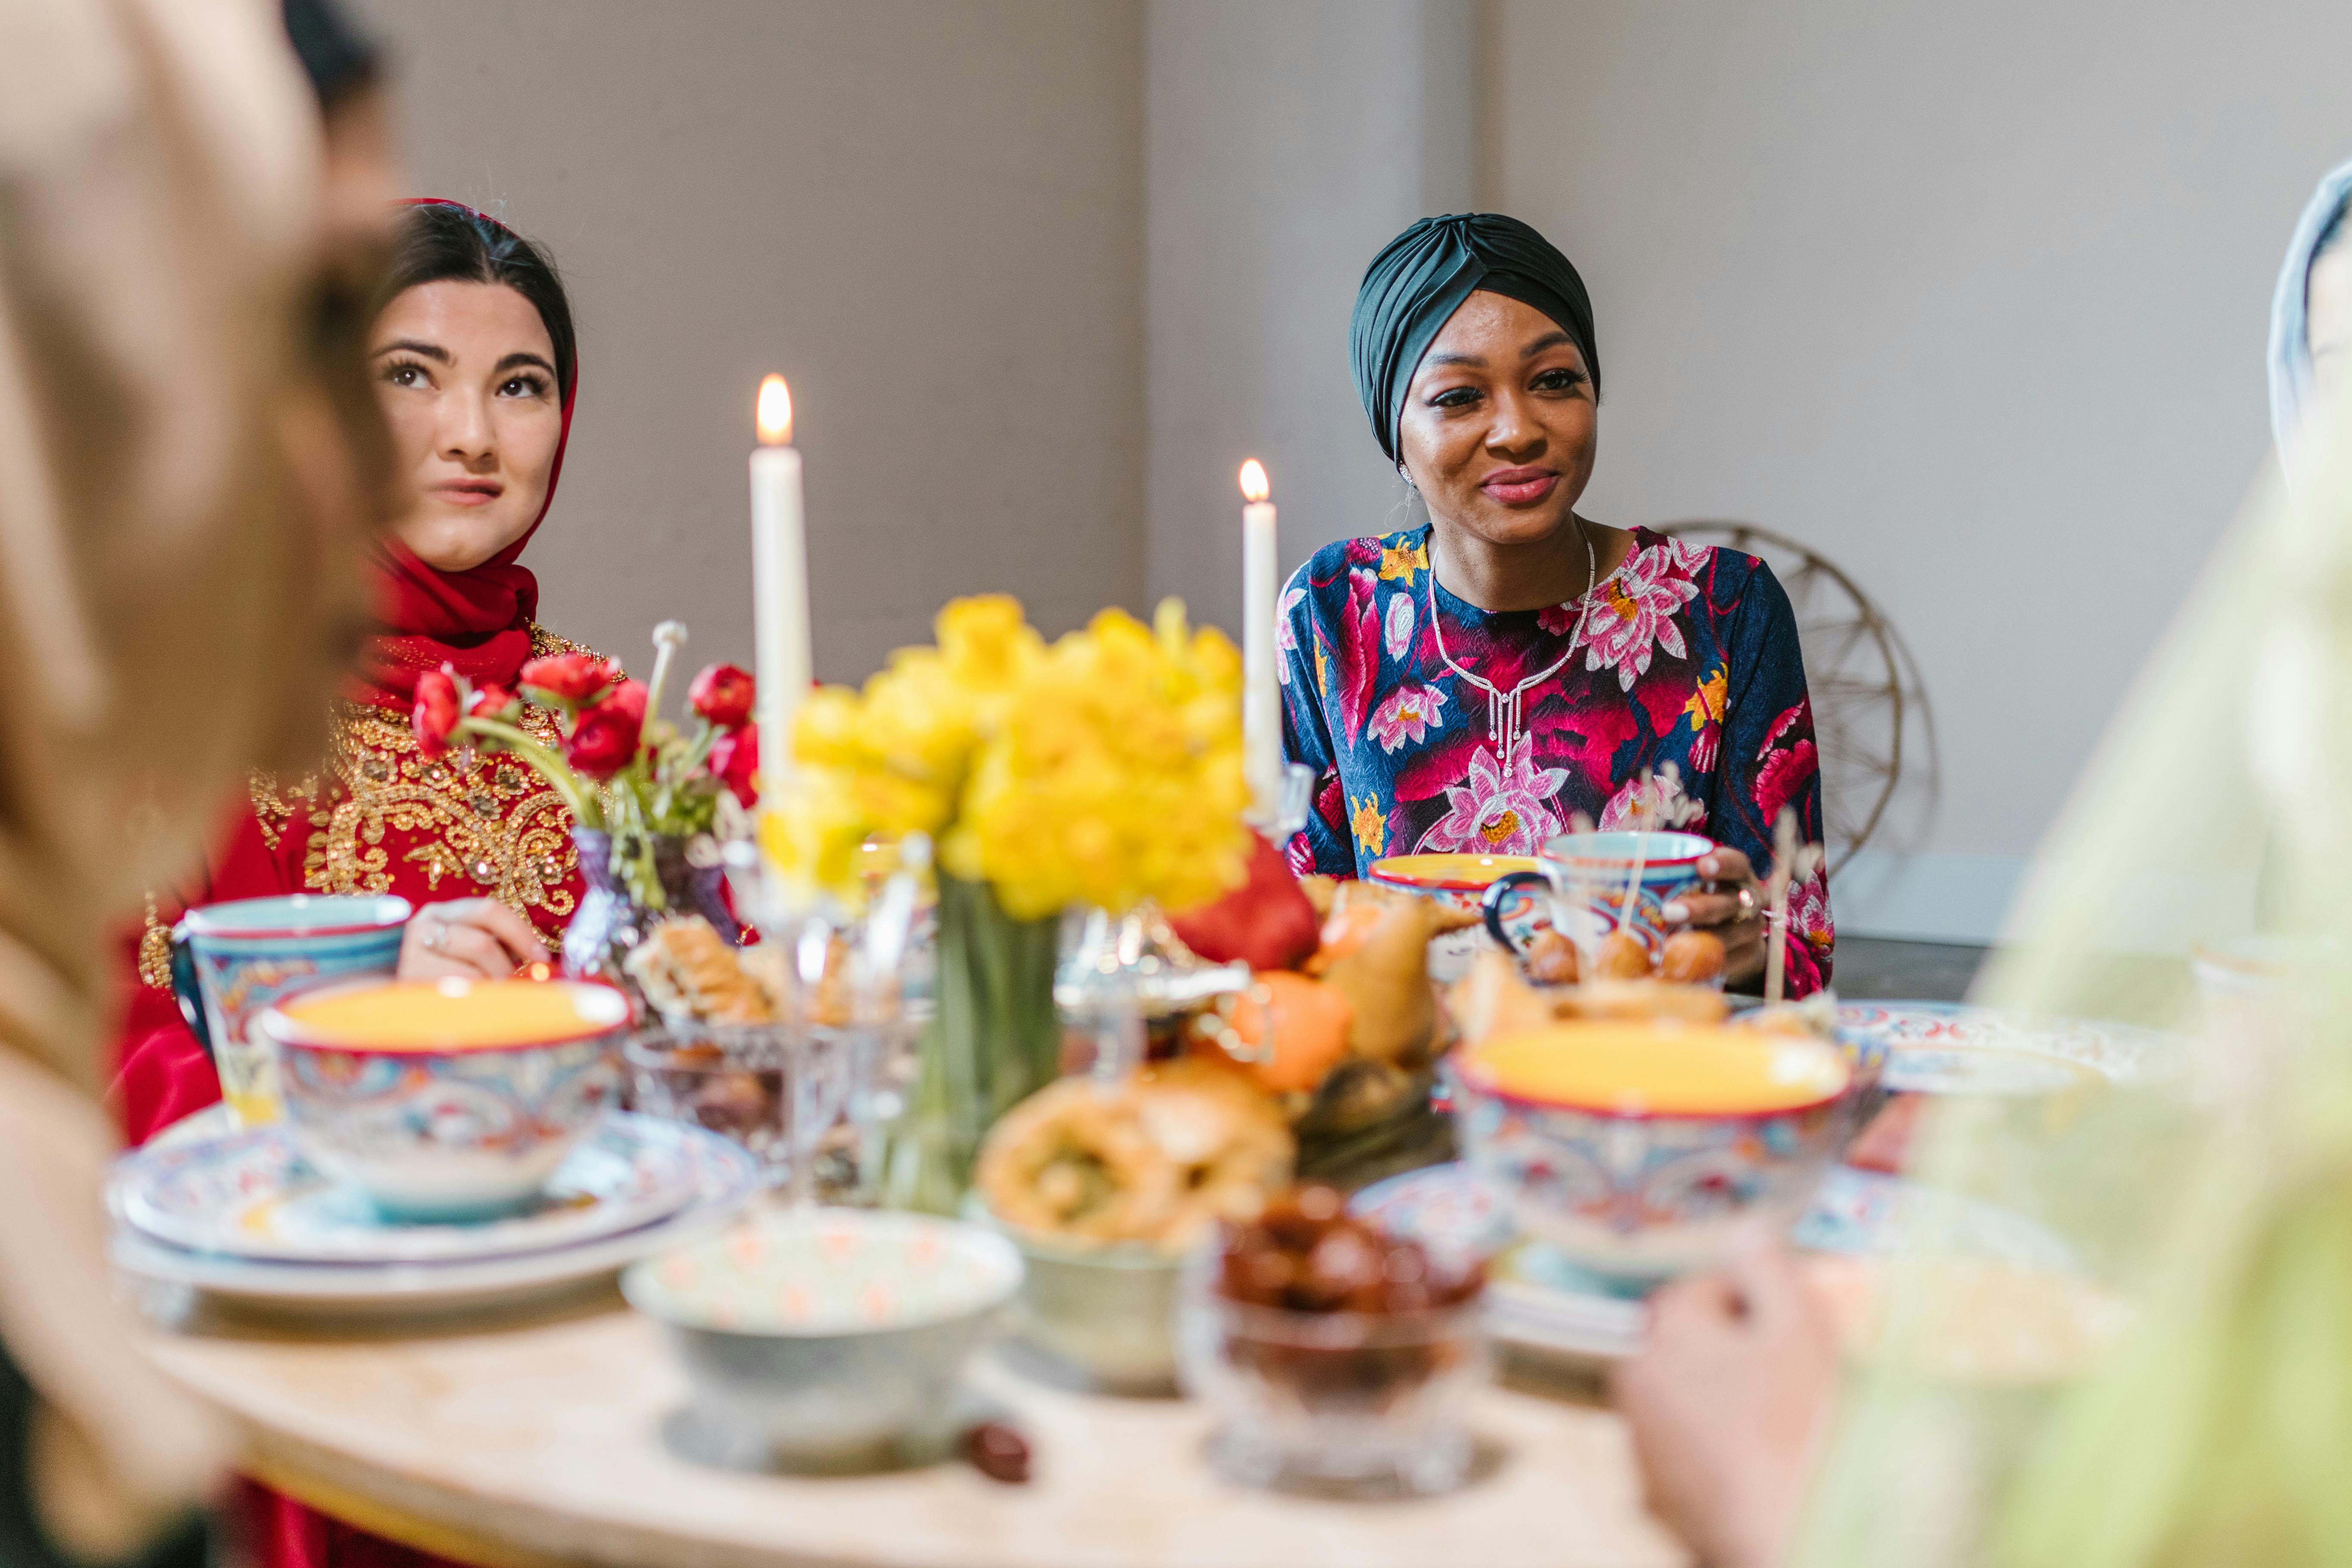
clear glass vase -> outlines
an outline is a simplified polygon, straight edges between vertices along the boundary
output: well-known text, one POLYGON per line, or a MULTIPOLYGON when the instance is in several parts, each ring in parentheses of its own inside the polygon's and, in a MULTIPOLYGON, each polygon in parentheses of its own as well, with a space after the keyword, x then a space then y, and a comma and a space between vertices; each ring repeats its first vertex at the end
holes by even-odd
POLYGON ((933 1013, 919 1037, 914 1102, 892 1143, 885 1176, 885 1200, 893 1205, 953 1215, 961 1205, 982 1138, 1001 1114, 1058 1076, 1061 1036, 1053 991, 1059 938, 1057 920, 1021 921, 1007 913, 988 885, 941 874, 939 878, 933 1013))
POLYGON ((697 856, 688 837, 672 835, 620 837, 601 830, 576 827, 572 835, 585 892, 565 931, 561 956, 567 974, 606 980, 636 996, 636 987, 623 965, 629 952, 667 914, 702 914, 729 942, 740 942, 740 928, 729 910, 724 889, 725 872, 716 855, 697 856))

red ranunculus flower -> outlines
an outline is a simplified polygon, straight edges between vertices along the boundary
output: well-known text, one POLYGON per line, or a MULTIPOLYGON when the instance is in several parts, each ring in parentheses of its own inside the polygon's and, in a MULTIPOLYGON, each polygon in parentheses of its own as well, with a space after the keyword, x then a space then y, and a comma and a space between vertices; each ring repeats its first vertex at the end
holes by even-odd
POLYGON ((696 676, 688 692, 693 710, 714 726, 730 730, 739 729, 751 720, 755 705, 755 683, 752 676, 737 666, 723 663, 708 666, 696 676))
POLYGON ((485 686, 475 689, 467 716, 488 719, 505 719, 513 717, 520 701, 513 691, 499 686, 485 686))
POLYGON ((420 755, 434 761, 448 753, 452 736, 460 719, 458 687, 454 678, 444 670, 427 670, 419 674, 415 685, 415 702, 411 719, 420 755))
POLYGON ((756 725, 747 725, 720 735, 714 742, 708 760, 709 773, 723 783, 745 808, 756 805, 758 798, 758 731, 756 725))
POLYGON ((575 771, 593 779, 606 780, 625 768, 636 757, 648 695, 642 682, 625 680, 597 702, 579 713, 566 743, 566 758, 575 771))
POLYGON ((622 679, 622 672, 616 664, 589 654, 576 652, 543 657, 528 661, 520 669, 520 683, 561 703, 577 705, 600 696, 622 679))

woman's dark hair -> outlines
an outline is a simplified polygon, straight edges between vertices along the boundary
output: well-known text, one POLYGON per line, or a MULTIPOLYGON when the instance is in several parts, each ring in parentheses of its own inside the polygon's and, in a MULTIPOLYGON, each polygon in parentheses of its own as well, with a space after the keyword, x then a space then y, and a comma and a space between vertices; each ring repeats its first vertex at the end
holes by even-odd
POLYGON ((371 319, 407 289, 438 281, 450 280, 503 284, 515 289, 535 307, 552 345, 561 398, 568 403, 576 374, 576 340, 567 296, 552 261, 544 251, 491 217, 454 203, 429 200, 406 206, 396 220, 389 265, 371 313, 371 319))

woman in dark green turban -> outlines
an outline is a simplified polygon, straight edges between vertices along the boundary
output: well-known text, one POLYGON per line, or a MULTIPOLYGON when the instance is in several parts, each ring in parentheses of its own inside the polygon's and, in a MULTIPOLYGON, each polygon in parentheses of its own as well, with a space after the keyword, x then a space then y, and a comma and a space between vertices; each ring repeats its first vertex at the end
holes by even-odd
MULTIPOLYGON (((1297 869, 1354 877, 1385 856, 1416 852, 1533 853, 1581 813, 1605 829, 1633 825, 1638 785, 1672 767, 1688 826, 1719 845, 1700 867, 1714 889, 1665 906, 1667 921, 1715 929, 1725 941, 1734 984, 1761 973, 1765 942, 1754 884, 1785 807, 1806 841, 1821 837, 1821 794, 1812 725, 1792 610, 1769 569, 1753 557, 1592 522, 1575 510, 1594 463, 1601 368, 1590 297, 1573 265, 1530 226, 1498 214, 1424 218, 1389 243, 1364 275, 1351 325, 1352 372, 1377 442, 1430 511, 1427 527, 1327 545, 1293 578, 1281 605, 1288 754, 1319 773, 1315 812, 1289 848, 1297 869)), ((1827 983, 1832 940, 1825 882, 1818 874, 1791 893, 1786 950, 1788 991, 1801 996, 1827 983)))

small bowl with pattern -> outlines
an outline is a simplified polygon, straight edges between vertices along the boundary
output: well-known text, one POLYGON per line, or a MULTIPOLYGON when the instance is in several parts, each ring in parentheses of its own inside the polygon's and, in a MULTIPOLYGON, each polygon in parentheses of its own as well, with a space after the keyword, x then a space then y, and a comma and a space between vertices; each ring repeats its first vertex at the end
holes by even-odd
POLYGON ((623 1276, 622 1291, 632 1307, 664 1324, 688 1373, 696 1415, 709 1428, 761 1444, 776 1459, 793 1466, 834 1468, 887 1457, 901 1438, 934 1424, 953 1406, 961 1374, 1023 1282, 1021 1255, 1007 1239, 978 1225, 910 1213, 820 1208, 767 1213, 719 1237, 636 1264, 623 1276))
POLYGON ((1458 1129, 1467 1165, 1507 1194, 1520 1231, 1550 1243, 1574 1263, 1594 1273, 1638 1284, 1714 1265, 1725 1257, 1739 1226, 1759 1221, 1784 1230, 1794 1225, 1852 1128, 1855 1073, 1838 1048, 1816 1039, 1724 1026, 1610 1022, 1563 1025, 1494 1037, 1466 1049, 1453 1069, 1458 1129))
POLYGON ((461 1222, 509 1215, 537 1199, 557 1169, 615 1100, 619 1047, 631 1019, 628 999, 612 985, 581 981, 469 980, 452 977, 430 982, 367 981, 310 992, 264 1014, 257 1026, 278 1049, 287 1120, 305 1157, 325 1173, 361 1190, 386 1220, 461 1222))
POLYGON ((1153 1394, 1172 1391, 1177 1373, 1174 1325, 1178 1289, 1188 1250, 1139 1242, 1087 1242, 1019 1227, 994 1216, 976 1192, 965 1200, 965 1215, 1011 1240, 1021 1255, 1025 1273, 1020 1292, 1006 1312, 1012 1336, 1061 1381, 1107 1394, 1153 1394))

